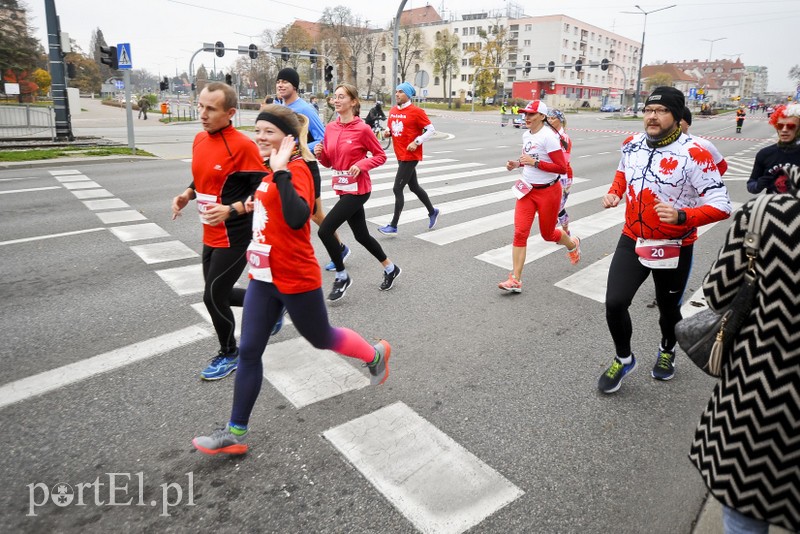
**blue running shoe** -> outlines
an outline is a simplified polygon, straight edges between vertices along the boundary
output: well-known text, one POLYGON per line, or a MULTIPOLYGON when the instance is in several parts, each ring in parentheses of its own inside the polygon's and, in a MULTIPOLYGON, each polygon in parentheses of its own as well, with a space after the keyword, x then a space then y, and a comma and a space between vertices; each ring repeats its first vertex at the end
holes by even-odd
POLYGON ((284 323, 284 318, 286 313, 286 309, 284 306, 281 311, 278 319, 274 326, 270 335, 273 336, 279 333, 284 323))
POLYGON ((219 380, 233 373, 238 368, 238 348, 235 352, 226 355, 222 351, 216 356, 212 360, 208 367, 201 372, 201 378, 208 381, 219 380))
POLYGON ((429 214, 429 229, 433 229, 436 226, 440 212, 440 211, 437 207, 430 216, 429 214))
POLYGON ((601 376, 598 382, 598 387, 601 392, 608 394, 616 392, 621 386, 622 379, 637 366, 635 357, 631 355, 632 361, 628 364, 623 364, 619 359, 615 357, 611 365, 601 376))
MULTIPOLYGON (((342 247, 342 261, 343 263, 348 259, 351 254, 351 250, 347 246, 343 244, 342 247)), ((324 269, 327 271, 332 272, 336 270, 334 262, 330 261, 325 265, 324 269)))
POLYGON ((389 225, 388 225, 377 228, 379 232, 385 235, 396 235, 398 230, 397 231, 397 227, 389 225))

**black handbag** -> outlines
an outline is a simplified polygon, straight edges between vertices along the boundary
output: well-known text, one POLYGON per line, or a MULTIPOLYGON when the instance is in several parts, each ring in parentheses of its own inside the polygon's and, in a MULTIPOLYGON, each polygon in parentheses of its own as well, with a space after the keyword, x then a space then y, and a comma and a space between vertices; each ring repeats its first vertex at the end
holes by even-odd
POLYGON ((748 261, 748 266, 738 291, 730 305, 719 312, 707 309, 680 321, 675 328, 676 341, 693 362, 710 376, 720 377, 723 361, 730 356, 735 339, 745 320, 749 316, 755 300, 756 290, 756 281, 755 263, 760 245, 761 227, 766 205, 769 201, 769 195, 761 195, 754 204, 744 241, 744 246, 748 261))

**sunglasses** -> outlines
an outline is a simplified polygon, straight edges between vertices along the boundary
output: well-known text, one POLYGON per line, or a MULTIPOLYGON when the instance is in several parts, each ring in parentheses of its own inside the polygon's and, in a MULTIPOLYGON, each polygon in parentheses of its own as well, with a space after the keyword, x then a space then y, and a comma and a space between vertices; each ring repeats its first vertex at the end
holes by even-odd
POLYGON ((785 124, 776 124, 775 126, 776 130, 780 131, 785 129, 791 131, 793 131, 797 129, 797 124, 793 123, 787 123, 785 124))

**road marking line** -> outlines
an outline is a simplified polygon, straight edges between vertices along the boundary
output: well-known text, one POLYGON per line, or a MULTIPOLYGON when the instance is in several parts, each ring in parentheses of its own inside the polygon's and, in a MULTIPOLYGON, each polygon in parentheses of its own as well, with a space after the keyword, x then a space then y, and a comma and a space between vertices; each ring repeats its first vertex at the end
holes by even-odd
POLYGON ((72 175, 56 177, 57 180, 62 183, 69 183, 83 181, 89 181, 88 177, 82 174, 72 175))
POLYGON ((105 210, 109 209, 130 208, 130 205, 120 199, 114 198, 109 199, 93 200, 86 200, 82 201, 85 206, 92 211, 105 210))
POLYGON ((197 253, 182 242, 177 240, 142 245, 130 246, 131 250, 141 258, 146 264, 153 264, 199 257, 197 253))
POLYGON ((174 349, 213 336, 211 332, 202 324, 192 326, 137 343, 19 380, 0 386, 0 409, 24 400, 47 393, 109 371, 155 356, 166 353, 174 349))
POLYGON ((41 179, 41 177, 29 176, 27 177, 20 177, 8 178, 0 179, 0 182, 18 181, 25 180, 30 180, 41 179))
POLYGON ((22 193, 26 193, 40 191, 56 189, 63 189, 59 186, 46 186, 48 187, 43 187, 23 189, 14 190, 0 191, 0 195, 9 194, 22 193))
POLYGON ((290 340, 268 345, 263 356, 264 377, 296 408, 301 408, 320 401, 369 386, 370 383, 366 376, 355 367, 348 360, 361 362, 352 358, 342 356, 332 351, 316 349, 301 336, 290 340))
POLYGON ((100 188, 100 185, 95 182, 90 180, 80 181, 66 183, 62 184, 67 190, 83 189, 100 188))
POLYGON ((108 191, 104 189, 87 189, 85 190, 76 190, 71 192, 76 198, 81 200, 88 199, 107 197, 113 197, 114 195, 108 191))
POLYGON ((107 230, 101 226, 100 228, 96 228, 53 234, 12 240, 0 242, 0 246, 29 242, 47 239, 57 238, 88 233, 107 230))
POLYGON ((158 238, 171 236, 170 234, 158 225, 154 223, 135 224, 134 225, 120 226, 109 228, 109 230, 123 242, 137 241, 137 240, 158 238))
POLYGON ((193 265, 155 271, 157 275, 161 277, 168 286, 179 295, 184 295, 196 293, 202 293, 204 290, 204 280, 202 270, 202 264, 193 265))
POLYGON ((82 174, 81 171, 72 169, 74 170, 52 170, 48 172, 53 176, 60 176, 71 175, 82 174))
POLYGON ((465 532, 525 493, 450 437, 401 402, 398 402, 323 432, 324 437, 422 533, 453 534, 465 532))
POLYGON ((104 224, 112 224, 116 223, 137 221, 142 220, 146 220, 147 218, 136 210, 119 210, 121 211, 105 212, 99 212, 95 213, 104 224))

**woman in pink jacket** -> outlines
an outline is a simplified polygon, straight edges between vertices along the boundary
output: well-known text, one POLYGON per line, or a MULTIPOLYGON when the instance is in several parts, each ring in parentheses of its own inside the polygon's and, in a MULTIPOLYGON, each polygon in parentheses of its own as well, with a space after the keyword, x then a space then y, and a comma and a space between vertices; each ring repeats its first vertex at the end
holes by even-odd
POLYGON ((332 302, 341 299, 352 282, 341 258, 341 248, 334 234, 344 222, 348 223, 357 242, 366 248, 384 267, 384 278, 379 290, 392 289, 395 280, 401 273, 401 269, 390 261, 377 240, 370 235, 367 227, 364 206, 370 196, 372 188, 369 171, 385 163, 386 155, 373 131, 359 118, 360 106, 357 88, 347 83, 337 86, 333 99, 338 118, 327 125, 323 141, 317 144, 314 151, 320 163, 333 170, 332 186, 339 198, 336 204, 327 214, 319 228, 318 234, 336 267, 336 278, 328 300, 332 302))

